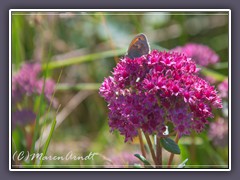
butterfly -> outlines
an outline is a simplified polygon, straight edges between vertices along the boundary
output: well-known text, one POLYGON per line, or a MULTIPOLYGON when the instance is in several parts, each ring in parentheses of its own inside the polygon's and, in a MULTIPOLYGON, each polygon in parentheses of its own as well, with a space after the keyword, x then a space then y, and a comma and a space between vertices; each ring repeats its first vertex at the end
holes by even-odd
POLYGON ((137 35, 136 35, 131 42, 128 49, 126 56, 130 58, 131 59, 133 59, 137 57, 142 57, 140 56, 145 55, 149 53, 150 49, 150 47, 146 36, 142 33, 137 35))

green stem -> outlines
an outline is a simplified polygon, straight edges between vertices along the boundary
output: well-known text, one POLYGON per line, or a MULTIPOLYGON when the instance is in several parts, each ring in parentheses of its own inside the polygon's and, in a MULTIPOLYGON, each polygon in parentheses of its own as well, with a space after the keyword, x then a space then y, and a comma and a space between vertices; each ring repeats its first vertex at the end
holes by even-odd
MULTIPOLYGON (((52 123, 50 132, 47 140, 44 146, 43 152, 43 156, 41 157, 44 157, 46 155, 48 147, 49 147, 50 141, 52 137, 52 135, 56 125, 56 118, 55 118, 52 123)), ((42 166, 43 162, 43 158, 41 158, 40 161, 39 166, 40 164, 40 168, 42 166)))
POLYGON ((41 108, 44 96, 44 92, 46 79, 47 75, 47 71, 45 71, 44 75, 44 79, 42 91, 40 96, 40 100, 38 108, 38 112, 37 113, 35 126, 34 131, 32 143, 31 147, 31 151, 29 152, 33 153, 35 149, 35 145, 39 131, 39 126, 40 128, 39 121, 39 120, 41 116, 41 108))
POLYGON ((157 164, 157 159, 153 148, 152 143, 148 134, 149 133, 144 133, 146 139, 151 153, 152 158, 155 164, 156 166, 157 164))
POLYGON ((140 143, 140 147, 142 154, 143 157, 146 158, 146 152, 144 146, 142 135, 142 133, 140 129, 138 129, 138 134, 140 143))
POLYGON ((56 86, 56 90, 59 91, 74 90, 78 91, 81 90, 98 90, 101 85, 101 83, 81 83, 73 85, 60 83, 61 84, 57 84, 56 86))
MULTIPOLYGON (((74 57, 66 59, 59 61, 52 61, 48 63, 48 68, 49 70, 72 65, 77 64, 83 63, 85 62, 89 62, 95 60, 97 60, 103 58, 114 57, 116 55, 120 55, 124 54, 126 50, 124 49, 117 49, 119 50, 114 50, 102 52, 91 54, 85 55, 78 57, 74 57)), ((43 64, 42 67, 43 70, 46 70, 47 66, 47 64, 43 64)))
POLYGON ((160 139, 162 138, 158 137, 157 138, 157 142, 156 147, 157 145, 156 150, 157 148, 156 154, 158 163, 157 167, 160 168, 162 168, 162 148, 160 144, 160 139))
MULTIPOLYGON (((168 163, 168 168, 171 168, 171 165, 174 157, 174 153, 171 153, 168 163)), ((177 132, 175 139, 176 144, 177 144, 179 140, 179 136, 177 132)))
MULTIPOLYGON (((47 111, 47 115, 48 115, 52 106, 52 102, 53 103, 56 91, 56 87, 55 86, 54 91, 51 98, 50 104, 47 111)), ((59 84, 62 74, 63 69, 62 68, 56 84, 57 86, 59 84)), ((46 119, 44 119, 43 127, 46 127, 46 119)), ((42 138, 42 137, 41 135, 39 139, 41 140, 39 141, 41 144, 42 138)), ((41 145, 40 143, 39 147, 40 149, 41 145)), ((43 133, 44 131, 46 129, 43 129, 43 133)), ((39 152, 39 149, 38 150, 39 152)))

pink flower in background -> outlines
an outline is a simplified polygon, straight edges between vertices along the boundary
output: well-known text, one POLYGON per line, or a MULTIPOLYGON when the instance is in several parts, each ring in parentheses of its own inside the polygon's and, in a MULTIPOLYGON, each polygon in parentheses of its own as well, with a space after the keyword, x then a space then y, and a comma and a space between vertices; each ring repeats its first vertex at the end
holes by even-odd
POLYGON ((172 51, 183 53, 188 57, 192 58, 196 63, 197 64, 202 66, 206 66, 217 63, 219 60, 219 56, 211 49, 208 46, 200 44, 190 43, 183 46, 179 46, 171 50, 172 51))
MULTIPOLYGON (((45 81, 44 94, 48 100, 51 100, 51 97, 54 92, 55 84, 55 82, 51 79, 46 79, 45 81)), ((36 86, 36 90, 38 94, 41 94, 42 92, 43 87, 44 83, 44 81, 45 80, 41 79, 37 81, 36 86)))
POLYGON ((135 164, 139 164, 139 160, 131 153, 127 152, 123 152, 119 154, 115 154, 110 157, 111 164, 110 162, 106 163, 106 168, 124 168, 128 167, 130 168, 135 164))
MULTIPOLYGON (((41 65, 37 63, 30 63, 28 64, 24 64, 19 71, 12 78, 12 101, 13 111, 12 115, 13 129, 17 126, 24 126, 31 123, 35 122, 36 115, 33 111, 33 107, 25 107, 23 106, 27 104, 22 103, 21 106, 22 110, 18 110, 17 103, 21 103, 22 101, 27 100, 23 97, 33 97, 37 95, 40 95, 42 91, 44 82, 44 79, 39 77, 41 72, 41 65)), ((45 80, 44 95, 48 102, 49 101, 51 100, 51 97, 54 91, 55 86, 55 82, 51 79, 48 78, 45 80)), ((56 102, 57 103, 55 99, 53 99, 53 105, 57 106, 56 105, 56 102)))
MULTIPOLYGON (((31 95, 36 94, 40 95, 42 91, 44 79, 39 77, 41 70, 41 65, 37 63, 31 63, 27 64, 24 64, 18 73, 16 74, 12 77, 12 102, 15 103, 21 101, 24 95, 29 96, 33 96, 31 95)), ((55 83, 52 79, 47 78, 45 82, 44 93, 45 97, 49 100, 54 91, 55 83)))
POLYGON ((31 111, 33 110, 28 109, 24 109, 19 111, 19 110, 14 112, 12 115, 12 125, 13 129, 17 126, 24 126, 28 124, 30 124, 35 122, 36 114, 31 111))
POLYGON ((18 73, 13 76, 12 79, 12 95, 13 103, 20 101, 23 95, 31 96, 36 90, 36 85, 38 76, 41 70, 41 65, 36 63, 37 64, 24 64, 18 73))
POLYGON ((228 96, 228 79, 225 79, 223 82, 218 85, 218 89, 221 97, 223 98, 227 98, 228 96))
POLYGON ((228 144, 228 123, 222 118, 218 118, 216 122, 214 122, 210 123, 210 127, 209 132, 208 134, 210 139, 212 140, 214 145, 218 146, 223 147, 228 144))
POLYGON ((207 118, 213 118, 212 108, 222 108, 222 102, 213 86, 199 77, 197 73, 199 69, 196 66, 195 62, 183 54, 172 52, 161 52, 154 50, 148 55, 133 59, 124 56, 114 69, 113 75, 105 79, 99 90, 100 95, 107 101, 109 110, 109 124, 112 132, 115 128, 125 137, 125 141, 131 141, 133 137, 137 136, 137 129, 140 128, 145 132, 161 136, 165 129, 167 121, 172 122, 175 130, 181 135, 188 135, 192 130, 200 133, 208 122, 207 118))

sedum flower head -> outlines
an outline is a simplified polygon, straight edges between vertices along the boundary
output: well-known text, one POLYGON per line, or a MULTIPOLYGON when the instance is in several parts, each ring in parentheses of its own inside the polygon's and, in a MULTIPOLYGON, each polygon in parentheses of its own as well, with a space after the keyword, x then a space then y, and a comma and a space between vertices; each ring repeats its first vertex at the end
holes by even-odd
POLYGON ((171 50, 172 51, 174 51, 184 53, 187 55, 185 56, 192 58, 196 63, 197 64, 203 66, 208 66, 208 65, 217 63, 219 61, 219 57, 212 49, 205 45, 193 43, 189 43, 183 46, 179 46, 171 50))
POLYGON ((180 136, 189 134, 191 130, 198 132, 202 131, 208 122, 206 118, 213 117, 212 108, 222 108, 221 100, 218 96, 216 90, 209 83, 197 76, 198 69, 193 61, 184 54, 173 52, 161 52, 154 50, 147 55, 142 56, 138 58, 132 59, 125 57, 117 64, 111 76, 105 79, 99 90, 100 95, 107 101, 109 110, 109 125, 112 132, 115 128, 125 137, 125 141, 131 141, 133 137, 137 136, 137 129, 140 128, 145 132, 161 136, 166 129, 167 122, 173 123, 174 130, 178 132, 180 136))

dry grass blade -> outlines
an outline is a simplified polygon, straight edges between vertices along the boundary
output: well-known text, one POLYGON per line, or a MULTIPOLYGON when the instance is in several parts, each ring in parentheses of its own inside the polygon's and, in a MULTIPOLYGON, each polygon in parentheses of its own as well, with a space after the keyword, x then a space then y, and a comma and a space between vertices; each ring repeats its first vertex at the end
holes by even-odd
MULTIPOLYGON (((90 95, 94 93, 94 91, 80 91, 74 96, 72 98, 68 103, 57 116, 56 119, 56 128, 61 124, 74 109, 84 100, 90 95)), ((51 129, 51 125, 50 125, 46 127, 42 135, 41 143, 40 140, 38 140, 36 142, 36 147, 34 147, 38 149, 42 146, 43 146, 46 141, 46 140, 51 129)))

